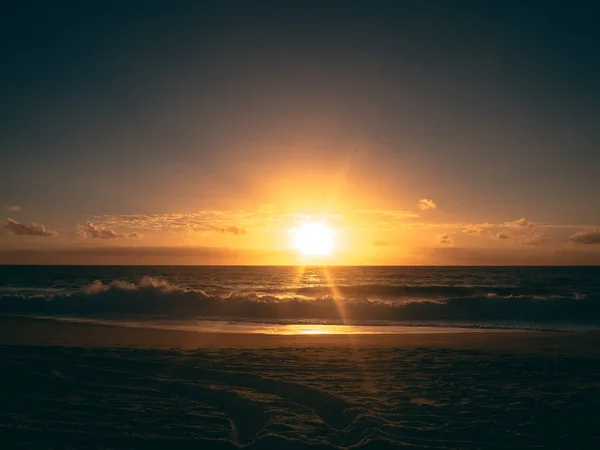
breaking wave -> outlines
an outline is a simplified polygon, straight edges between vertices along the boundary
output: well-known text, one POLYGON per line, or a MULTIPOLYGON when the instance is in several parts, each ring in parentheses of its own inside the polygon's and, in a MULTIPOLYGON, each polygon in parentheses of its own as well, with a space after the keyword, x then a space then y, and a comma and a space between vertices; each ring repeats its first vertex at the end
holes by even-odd
MULTIPOLYGON (((365 285, 301 287, 291 291, 296 295, 316 297, 329 295, 333 292, 338 296, 345 298, 370 297, 370 298, 398 300, 407 299, 446 299, 452 297, 481 296, 495 295, 506 296, 520 296, 525 295, 537 298, 546 298, 560 296, 574 296, 573 292, 567 291, 560 292, 556 289, 545 286, 516 287, 508 286, 459 286, 437 285, 407 285, 401 286, 373 284, 365 285)), ((281 292, 281 289, 273 289, 273 293, 281 292)))
MULTIPOLYGON (((600 297, 596 295, 585 297, 565 293, 558 295, 541 292, 518 295, 507 292, 495 292, 486 294, 478 288, 432 286, 399 288, 389 287, 387 293, 396 290, 397 298, 369 298, 369 295, 380 296, 384 287, 353 286, 353 297, 335 297, 328 295, 308 297, 319 291, 312 288, 303 289, 297 296, 282 296, 242 292, 219 295, 171 285, 165 280, 146 277, 136 284, 114 281, 110 283, 95 282, 72 294, 20 295, 14 292, 0 297, 0 313, 14 314, 96 317, 120 316, 189 318, 194 317, 240 317, 261 319, 333 319, 403 321, 416 320, 500 320, 541 322, 548 321, 595 322, 600 320, 600 297)), ((348 287, 343 295, 350 294, 348 287)))

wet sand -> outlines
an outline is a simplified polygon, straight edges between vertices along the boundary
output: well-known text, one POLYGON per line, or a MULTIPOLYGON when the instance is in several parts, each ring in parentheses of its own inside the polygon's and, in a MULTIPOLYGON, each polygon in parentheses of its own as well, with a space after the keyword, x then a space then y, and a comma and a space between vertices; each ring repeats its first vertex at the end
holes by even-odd
POLYGON ((600 355, 600 333, 535 332, 523 331, 478 331, 451 329, 446 332, 424 333, 356 335, 330 334, 282 335, 231 333, 205 333, 160 329, 151 329, 59 321, 48 318, 18 318, 0 315, 0 344, 51 345, 89 347, 126 347, 168 349, 254 348, 303 347, 389 347, 412 348, 420 347, 495 350, 559 354, 568 353, 600 355))

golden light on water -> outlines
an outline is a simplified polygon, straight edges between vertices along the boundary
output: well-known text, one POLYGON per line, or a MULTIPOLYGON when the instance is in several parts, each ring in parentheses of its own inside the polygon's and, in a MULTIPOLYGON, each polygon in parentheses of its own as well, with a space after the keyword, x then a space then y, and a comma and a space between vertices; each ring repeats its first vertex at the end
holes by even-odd
MULTIPOLYGON (((361 325, 343 324, 339 325, 327 324, 320 325, 316 324, 272 324, 268 325, 263 325, 250 331, 246 328, 243 332, 257 332, 262 334, 275 335, 299 335, 312 336, 357 335, 366 334, 370 335, 379 334, 401 334, 405 335, 412 334, 420 334, 424 333, 431 334, 465 333, 484 333, 490 331, 482 328, 473 328, 469 329, 461 328, 451 328, 435 326, 388 325, 361 325)), ((506 332, 511 332, 515 330, 507 329, 506 332)))
POLYGON ((273 325, 267 330, 263 330, 268 334, 293 335, 319 335, 342 334, 352 334, 356 331, 351 327, 346 327, 338 325, 329 325, 287 324, 283 325, 273 325))
POLYGON ((327 334, 331 334, 331 331, 326 330, 322 329, 303 329, 305 330, 300 330, 299 329, 298 334, 307 335, 312 335, 327 334))
POLYGON ((369 327, 368 331, 364 326, 338 325, 329 324, 325 325, 305 324, 283 324, 279 325, 272 325, 267 328, 263 327, 261 331, 266 334, 291 335, 337 335, 360 334, 368 333, 369 334, 379 334, 387 331, 384 329, 380 330, 375 327, 369 327))

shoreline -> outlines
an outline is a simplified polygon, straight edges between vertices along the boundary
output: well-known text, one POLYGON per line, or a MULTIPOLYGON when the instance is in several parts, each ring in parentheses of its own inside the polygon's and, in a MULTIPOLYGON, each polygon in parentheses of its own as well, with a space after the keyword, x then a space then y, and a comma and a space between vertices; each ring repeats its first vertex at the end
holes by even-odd
POLYGON ((376 335, 458 333, 514 332, 549 331, 563 332, 566 330, 552 329, 536 329, 500 327, 473 326, 421 324, 388 324, 320 323, 302 322, 298 323, 264 322, 252 320, 237 321, 225 318, 217 318, 195 319, 188 323, 184 323, 179 319, 163 322, 162 317, 149 320, 140 320, 120 318, 116 319, 103 319, 79 317, 11 315, 5 317, 10 318, 59 321, 59 322, 109 326, 176 331, 186 331, 198 333, 274 335, 278 336, 312 334, 376 335))
POLYGON ((0 316, 0 345, 68 346, 73 347, 122 347, 168 349, 215 349, 238 348, 250 349, 271 348, 312 348, 335 347, 370 348, 444 348, 478 350, 504 350, 509 351, 559 354, 589 354, 600 355, 600 332, 546 332, 513 330, 509 331, 459 332, 453 329, 449 332, 392 334, 313 334, 279 335, 239 333, 216 333, 150 328, 137 328, 108 324, 99 324, 59 321, 52 318, 32 318, 0 316))

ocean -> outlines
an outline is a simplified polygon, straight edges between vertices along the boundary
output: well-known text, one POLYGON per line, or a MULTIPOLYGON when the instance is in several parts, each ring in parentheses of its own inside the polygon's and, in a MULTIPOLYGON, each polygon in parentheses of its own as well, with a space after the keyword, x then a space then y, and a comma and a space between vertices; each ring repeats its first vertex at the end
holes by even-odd
POLYGON ((455 330, 520 329, 565 331, 600 331, 600 267, 297 267, 219 266, 17 266, 0 265, 0 314, 52 317, 62 320, 120 324, 130 326, 220 332, 293 334, 300 333, 394 333, 424 330, 455 330))

